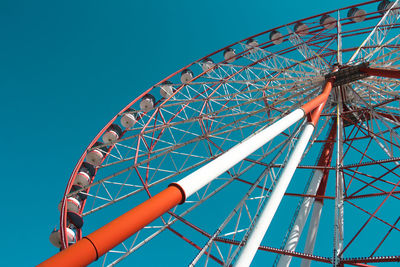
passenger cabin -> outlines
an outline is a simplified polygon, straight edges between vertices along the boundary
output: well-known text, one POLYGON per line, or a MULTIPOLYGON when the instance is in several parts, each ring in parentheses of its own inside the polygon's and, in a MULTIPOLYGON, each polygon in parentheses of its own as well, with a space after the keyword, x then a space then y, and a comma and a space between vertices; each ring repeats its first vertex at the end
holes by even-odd
POLYGON ((276 45, 278 45, 282 43, 283 41, 283 36, 279 31, 275 30, 273 30, 272 32, 271 30, 269 37, 272 43, 276 45))
POLYGON ((354 7, 348 11, 348 15, 347 16, 353 21, 358 23, 364 21, 366 17, 366 12, 365 10, 354 7))
POLYGON ((156 100, 154 96, 150 94, 145 94, 147 95, 144 95, 140 103, 140 109, 144 112, 148 112, 154 108, 155 106, 156 100))

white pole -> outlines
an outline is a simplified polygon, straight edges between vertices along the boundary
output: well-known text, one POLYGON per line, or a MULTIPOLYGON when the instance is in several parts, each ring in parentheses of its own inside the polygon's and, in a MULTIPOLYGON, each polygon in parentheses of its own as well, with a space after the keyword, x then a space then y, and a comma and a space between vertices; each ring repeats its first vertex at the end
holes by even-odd
MULTIPOLYGON (((304 199, 296 219, 285 246, 284 249, 290 251, 295 251, 299 240, 310 212, 314 199, 313 197, 306 197, 304 199)), ((315 170, 314 174, 306 194, 309 195, 315 195, 318 189, 323 173, 321 170, 315 170)), ((279 260, 277 267, 289 266, 290 262, 291 262, 292 256, 282 255, 279 260)))
POLYGON ((214 160, 192 173, 176 183, 184 192, 187 199, 190 196, 228 170, 278 135, 299 120, 304 117, 305 113, 300 107, 270 126, 254 134, 225 152, 214 160))
POLYGON ((311 123, 307 123, 287 163, 275 187, 272 192, 255 225, 234 266, 245 267, 249 266, 264 236, 268 229, 270 224, 287 188, 294 173, 300 161, 305 149, 314 129, 314 125, 311 123))
MULTIPOLYGON (((310 222, 309 229, 305 246, 304 251, 304 253, 308 254, 312 254, 314 249, 317 234, 322 210, 323 204, 322 202, 317 200, 314 203, 312 215, 310 222)), ((301 267, 309 267, 311 262, 307 259, 303 259, 301 263, 301 267)))

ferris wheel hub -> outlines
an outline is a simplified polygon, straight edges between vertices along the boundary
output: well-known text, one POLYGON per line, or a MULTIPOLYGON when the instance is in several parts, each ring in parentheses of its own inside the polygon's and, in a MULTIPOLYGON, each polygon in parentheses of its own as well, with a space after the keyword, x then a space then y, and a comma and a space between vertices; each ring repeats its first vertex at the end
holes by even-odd
POLYGON ((333 77, 335 77, 335 81, 333 85, 335 87, 345 85, 364 78, 368 76, 369 75, 361 70, 361 69, 369 66, 369 62, 365 62, 360 64, 352 66, 347 65, 343 66, 339 66, 338 70, 332 72, 325 75, 325 79, 327 80, 333 77))

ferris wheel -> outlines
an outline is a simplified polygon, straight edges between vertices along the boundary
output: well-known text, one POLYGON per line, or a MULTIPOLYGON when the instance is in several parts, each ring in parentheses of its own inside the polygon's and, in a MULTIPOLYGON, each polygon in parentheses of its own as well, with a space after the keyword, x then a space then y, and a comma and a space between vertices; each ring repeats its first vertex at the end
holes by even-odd
POLYGON ((62 251, 46 261, 42 265, 72 266, 86 265, 92 262, 107 266, 122 262, 127 257, 148 262, 162 262, 164 266, 199 265, 247 266, 251 265, 284 266, 335 265, 371 266, 376 263, 389 265, 400 261, 398 241, 400 237, 400 163, 400 17, 399 0, 366 2, 317 15, 274 28, 229 45, 186 66, 145 91, 124 108, 101 130, 82 155, 70 177, 60 204, 60 226, 50 234, 50 241, 62 251))

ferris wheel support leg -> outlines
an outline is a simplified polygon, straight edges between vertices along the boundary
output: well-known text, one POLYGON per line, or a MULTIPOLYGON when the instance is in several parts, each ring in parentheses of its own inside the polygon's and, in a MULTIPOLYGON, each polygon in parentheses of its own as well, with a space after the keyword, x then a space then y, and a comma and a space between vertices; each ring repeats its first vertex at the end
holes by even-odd
POLYGON ((317 123, 333 85, 333 79, 329 79, 324 88, 323 93, 302 107, 306 111, 307 115, 312 110, 308 117, 309 121, 305 126, 287 163, 280 177, 260 215, 245 244, 235 264, 238 267, 246 267, 250 265, 273 218, 277 210, 289 184, 297 167, 301 160, 305 149, 317 123), (312 103, 316 101, 319 97, 322 100, 317 107, 312 107, 312 103))
MULTIPOLYGON (((318 206, 324 201, 321 198, 307 197, 304 199, 288 238, 284 250, 295 251, 299 240, 301 236, 312 206, 314 203, 314 210, 319 209, 315 207, 318 206)), ((306 194, 309 195, 315 195, 319 196, 324 195, 326 186, 326 181, 329 174, 329 169, 320 170, 322 169, 316 169, 306 194)), ((327 142, 324 146, 318 161, 317 166, 324 167, 329 166, 331 163, 333 153, 334 141, 336 134, 336 123, 333 123, 328 136, 328 140, 333 142, 327 142)), ((313 211, 312 222, 310 225, 307 241, 309 241, 309 234, 313 236, 315 241, 316 234, 319 222, 319 216, 317 221, 317 219, 313 211)), ((277 267, 288 266, 289 265, 293 256, 282 255, 279 260, 277 267)), ((303 253, 312 254, 313 250, 309 251, 305 250, 303 253)), ((314 246, 312 243, 312 250, 314 246)))
POLYGON ((380 77, 393 78, 400 79, 400 70, 387 69, 381 68, 375 68, 367 67, 365 68, 360 68, 360 71, 365 73, 371 76, 376 76, 380 77))
MULTIPOLYGON (((217 158, 178 182, 172 184, 166 189, 114 220, 90 234, 83 239, 40 264, 37 266, 86 266, 134 234, 166 212, 177 205, 184 202, 190 196, 225 172, 291 126, 313 110, 317 110, 308 118, 312 122, 316 122, 332 88, 333 80, 328 80, 321 95, 318 96, 309 102, 285 116, 270 126, 251 136, 238 144, 221 155, 217 158)), ((311 122, 306 125, 313 127, 311 122)))
MULTIPOLYGON (((323 202, 317 200, 317 201, 314 202, 313 209, 310 222, 309 229, 305 246, 304 251, 304 253, 308 254, 312 254, 314 249, 317 233, 318 231, 321 214, 322 212, 323 202)), ((307 259, 303 259, 301 263, 301 267, 309 267, 311 262, 307 259)))
MULTIPOLYGON (((303 198, 304 199, 292 229, 290 233, 284 249, 290 251, 295 251, 297 245, 302 233, 310 211, 312 206, 314 202, 314 198, 310 197, 303 198)), ((321 170, 315 170, 312 180, 306 194, 309 195, 315 195, 317 190, 323 174, 321 170)), ((289 266, 292 258, 292 256, 282 255, 279 260, 277 267, 289 266)))
POLYGON ((259 217, 242 250, 234 266, 240 267, 249 266, 252 261, 271 222, 280 203, 303 154, 314 129, 314 125, 311 123, 307 123, 299 138, 295 147, 280 177, 259 217))
MULTIPOLYGON (((329 173, 329 169, 323 169, 323 175, 316 194, 318 196, 315 200, 313 206, 313 211, 312 213, 305 245, 304 252, 306 254, 313 254, 316 239, 324 200, 323 196, 325 195, 329 173)), ((323 152, 318 163, 318 166, 330 166, 332 159, 334 146, 335 142, 334 142, 337 132, 337 126, 336 122, 332 124, 328 138, 328 142, 324 146, 323 152)), ((304 258, 301 262, 301 267, 309 267, 311 262, 304 258)))
MULTIPOLYGON (((326 191, 327 181, 329 174, 329 170, 325 169, 323 172, 323 176, 320 183, 319 187, 317 191, 317 197, 314 202, 313 209, 309 226, 304 252, 306 254, 313 254, 313 252, 316 240, 322 210, 324 199, 322 196, 324 196, 326 191)), ((330 145, 329 146, 329 153, 326 154, 326 160, 324 166, 329 166, 331 163, 333 152, 334 142, 331 142, 326 144, 330 145)), ((336 133, 336 122, 332 128, 328 140, 332 141, 335 137, 336 133)), ((301 263, 301 267, 309 267, 311 262, 307 259, 303 259, 301 263)))

